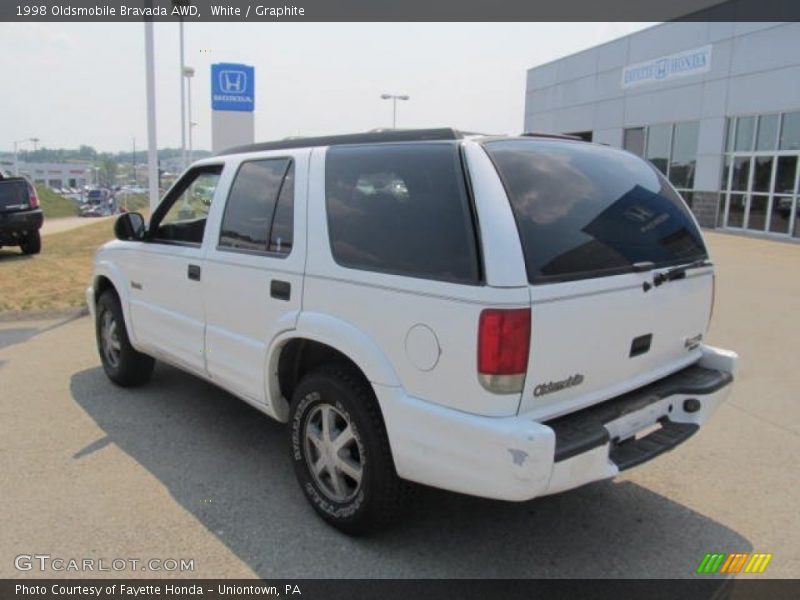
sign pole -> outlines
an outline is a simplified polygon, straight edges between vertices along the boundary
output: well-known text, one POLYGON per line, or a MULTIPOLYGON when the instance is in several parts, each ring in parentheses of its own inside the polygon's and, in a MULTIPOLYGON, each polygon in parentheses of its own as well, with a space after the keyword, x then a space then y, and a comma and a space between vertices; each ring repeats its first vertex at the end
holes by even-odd
POLYGON ((159 201, 158 169, 156 125, 155 96, 154 53, 153 23, 150 19, 144 22, 145 32, 146 85, 147 107, 148 155, 148 172, 149 202, 151 211, 155 211, 159 201))

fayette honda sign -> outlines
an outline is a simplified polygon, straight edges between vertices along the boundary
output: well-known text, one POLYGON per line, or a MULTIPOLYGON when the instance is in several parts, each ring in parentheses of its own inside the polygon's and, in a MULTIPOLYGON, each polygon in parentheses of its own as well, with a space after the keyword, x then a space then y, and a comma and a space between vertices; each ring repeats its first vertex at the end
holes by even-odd
POLYGON ((252 112, 254 108, 254 68, 248 65, 227 63, 221 63, 211 65, 211 90, 212 110, 219 111, 239 111, 252 112))
POLYGON ((646 84, 669 80, 680 77, 705 73, 710 70, 711 63, 712 45, 705 46, 625 67, 622 73, 622 87, 626 88, 646 84))

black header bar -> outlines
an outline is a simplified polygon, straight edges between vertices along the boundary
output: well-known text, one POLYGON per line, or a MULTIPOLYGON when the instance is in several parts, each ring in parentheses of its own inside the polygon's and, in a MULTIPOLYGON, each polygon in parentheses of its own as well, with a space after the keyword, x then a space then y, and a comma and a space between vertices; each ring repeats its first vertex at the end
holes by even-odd
POLYGON ((794 0, 644 0, 347 0, 4 0, 0 4, 0 21, 39 22, 134 22, 146 20, 162 21, 281 22, 496 22, 519 21, 537 22, 560 21, 626 21, 635 22, 681 20, 700 21, 800 21, 800 2, 794 0))

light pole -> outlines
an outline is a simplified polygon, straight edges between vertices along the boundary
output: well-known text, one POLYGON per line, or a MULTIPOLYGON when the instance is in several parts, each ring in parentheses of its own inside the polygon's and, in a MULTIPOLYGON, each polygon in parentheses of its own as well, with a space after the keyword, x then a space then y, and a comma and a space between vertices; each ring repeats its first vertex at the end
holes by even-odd
POLYGON ((191 84, 191 80, 195 73, 194 68, 187 66, 183 68, 183 74, 187 81, 188 97, 188 164, 184 156, 184 168, 192 163, 192 129, 193 125, 192 118, 192 107, 191 84))
POLYGON ((159 199, 157 143, 157 135, 155 101, 155 71, 154 48, 153 21, 144 21, 145 33, 145 58, 147 113, 148 153, 148 181, 150 208, 155 211, 159 199))
MULTIPOLYGON (((186 138, 186 103, 184 78, 186 69, 184 61, 184 25, 182 16, 179 16, 179 35, 180 55, 181 107, 181 137, 182 159, 184 169, 187 165, 186 138)), ((190 5, 188 0, 172 0, 173 7, 181 7, 190 5)))
POLYGON ((189 157, 190 165, 193 160, 193 144, 192 129, 198 126, 198 122, 194 121, 189 121, 189 157))
POLYGON ((393 103, 393 119, 392 128, 395 129, 396 127, 396 112, 397 100, 406 101, 411 98, 407 95, 401 94, 382 94, 380 98, 386 100, 391 99, 393 103))
POLYGON ((39 138, 35 138, 26 138, 19 140, 13 141, 14 161, 14 168, 15 176, 19 176, 18 159, 18 145, 29 141, 35 144, 39 141, 39 138))

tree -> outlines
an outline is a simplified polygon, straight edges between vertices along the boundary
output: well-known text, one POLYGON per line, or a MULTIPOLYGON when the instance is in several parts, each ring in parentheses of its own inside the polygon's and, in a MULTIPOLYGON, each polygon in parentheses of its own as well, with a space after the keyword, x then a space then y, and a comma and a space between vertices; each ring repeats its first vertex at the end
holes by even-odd
POLYGON ((97 157, 97 153, 93 147, 85 145, 80 145, 78 152, 78 158, 86 160, 91 160, 97 157))
POLYGON ((118 167, 117 162, 109 156, 104 156, 101 160, 98 173, 99 181, 102 186, 111 187, 116 185, 116 179, 118 167))

